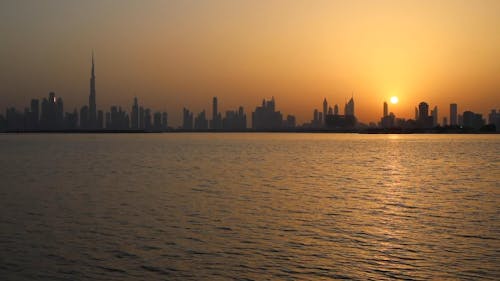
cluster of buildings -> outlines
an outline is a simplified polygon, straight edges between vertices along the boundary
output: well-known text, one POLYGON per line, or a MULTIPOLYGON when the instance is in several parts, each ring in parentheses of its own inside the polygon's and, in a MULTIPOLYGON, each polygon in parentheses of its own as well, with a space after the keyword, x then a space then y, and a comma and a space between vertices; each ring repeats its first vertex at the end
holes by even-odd
POLYGON ((227 110, 223 118, 221 114, 218 110, 218 101, 217 97, 213 97, 212 108, 212 119, 208 121, 205 109, 194 117, 194 113, 185 108, 183 110, 183 119, 181 129, 189 131, 191 130, 200 131, 245 131, 249 130, 264 131, 281 130, 292 129, 296 127, 294 116, 288 115, 286 119, 283 119, 283 114, 276 110, 274 97, 268 101, 264 99, 261 106, 257 106, 252 114, 252 122, 251 127, 247 125, 247 117, 242 106, 235 110, 227 110))
POLYGON ((317 109, 314 109, 313 114, 313 118, 310 122, 303 125, 304 128, 315 129, 345 130, 350 130, 355 128, 357 124, 357 120, 355 116, 354 109, 354 100, 352 96, 349 101, 345 103, 344 109, 344 113, 342 116, 339 112, 339 107, 336 103, 333 108, 329 106, 328 101, 324 97, 322 112, 317 109))
POLYGON ((321 111, 315 108, 311 122, 297 126, 295 116, 287 115, 285 119, 282 113, 276 109, 276 103, 274 97, 269 100, 264 99, 261 105, 256 107, 251 116, 251 127, 247 122, 247 116, 242 105, 234 110, 227 110, 223 117, 219 110, 217 97, 213 97, 211 119, 204 110, 195 115, 187 108, 183 109, 182 124, 177 130, 168 126, 168 112, 153 111, 140 105, 135 97, 129 113, 118 106, 113 106, 106 112, 97 109, 96 100, 96 83, 94 57, 92 53, 92 59, 90 81, 90 91, 88 105, 83 106, 79 111, 75 109, 71 112, 65 112, 62 97, 56 97, 55 92, 50 92, 48 96, 41 100, 33 99, 28 107, 22 112, 13 107, 7 108, 5 117, 0 114, 0 131, 132 131, 161 132, 174 130, 187 131, 313 131, 321 130, 334 131, 345 131, 362 130, 367 128, 386 129, 430 129, 439 127, 454 128, 467 128, 473 130, 482 130, 485 126, 491 130, 500 129, 500 111, 492 110, 487 121, 481 114, 468 111, 458 114, 458 104, 450 104, 449 121, 444 117, 442 123, 438 123, 438 109, 435 105, 431 111, 427 102, 421 102, 415 109, 415 118, 407 120, 402 118, 398 118, 388 110, 388 104, 384 101, 383 108, 383 116, 378 124, 372 123, 367 125, 357 123, 353 96, 345 102, 343 114, 340 114, 338 103, 331 107, 325 97, 321 111))
POLYGON ((419 103, 418 107, 415 107, 415 118, 407 120, 402 118, 397 118, 393 113, 388 111, 388 106, 387 102, 384 102, 383 107, 383 115, 378 125, 371 124, 371 127, 376 127, 384 129, 392 129, 396 128, 409 129, 430 129, 439 127, 452 130, 454 129, 477 130, 500 130, 500 114, 496 110, 492 110, 489 115, 486 121, 481 114, 470 111, 465 111, 461 114, 458 114, 458 105, 455 103, 450 104, 449 115, 449 120, 444 116, 440 124, 438 120, 438 107, 435 105, 429 113, 429 104, 425 102, 419 103))
POLYGON ((78 111, 76 108, 73 112, 65 112, 62 97, 56 97, 55 92, 50 92, 47 98, 42 98, 41 107, 39 99, 32 99, 29 107, 25 108, 24 112, 19 111, 13 107, 7 108, 5 117, 0 114, 0 131, 74 131, 78 130, 89 131, 95 131, 108 130, 112 131, 127 130, 150 131, 166 131, 168 128, 168 114, 165 112, 152 112, 150 109, 139 106, 137 98, 134 99, 130 114, 128 113, 119 106, 112 106, 107 113, 97 109, 96 100, 96 83, 94 57, 92 56, 89 102, 78 111))
POLYGON ((205 109, 199 113, 193 118, 193 113, 186 108, 183 108, 183 116, 181 129, 188 131, 194 130, 199 131, 206 131, 210 130, 215 131, 243 131, 247 129, 247 119, 242 106, 235 110, 229 110, 225 112, 224 119, 218 109, 218 98, 213 96, 212 105, 212 117, 209 121, 205 109))

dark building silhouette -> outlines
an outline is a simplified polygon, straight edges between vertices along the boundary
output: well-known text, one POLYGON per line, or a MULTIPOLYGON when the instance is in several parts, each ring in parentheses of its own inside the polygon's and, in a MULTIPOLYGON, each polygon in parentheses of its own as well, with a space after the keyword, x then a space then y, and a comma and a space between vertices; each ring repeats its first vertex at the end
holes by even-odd
POLYGON ((217 97, 213 97, 212 110, 212 119, 210 122, 210 128, 214 130, 218 130, 222 128, 222 119, 221 115, 218 111, 218 101, 217 97))
POLYGON ((50 91, 48 99, 44 98, 42 102, 40 121, 40 128, 43 130, 58 130, 63 129, 64 112, 63 106, 63 102, 61 98, 56 98, 55 93, 50 91))
POLYGON ((494 109, 493 108, 488 116, 488 124, 493 125, 494 125, 497 132, 500 131, 500 112, 494 109))
POLYGON ((63 129, 68 130, 76 130, 78 127, 78 113, 77 109, 73 109, 75 110, 71 113, 65 113, 64 121, 64 125, 63 129))
POLYGON ((160 112, 155 112, 153 115, 153 130, 156 131, 161 131, 163 130, 162 119, 162 113, 160 112))
POLYGON ((244 112, 244 108, 240 106, 238 110, 231 111, 227 111, 223 120, 223 129, 227 131, 237 131, 246 130, 247 126, 247 122, 246 115, 244 112))
POLYGON ((83 106, 80 111, 80 128, 83 129, 87 129, 90 127, 88 122, 89 119, 88 106, 83 106))
POLYGON ((24 115, 20 112, 19 112, 13 107, 11 107, 6 109, 6 121, 5 126, 7 130, 12 131, 22 131, 24 128, 24 115))
POLYGON ((94 54, 92 51, 92 64, 91 69, 90 88, 89 101, 88 124, 89 128, 95 129, 98 127, 97 122, 97 118, 96 97, 95 76, 94 58, 94 54))
POLYGON ((152 122, 151 110, 148 108, 147 107, 144 111, 144 130, 148 131, 152 130, 153 123, 152 122))
POLYGON ((38 99, 32 99, 31 101, 30 108, 29 123, 30 123, 29 127, 31 130, 35 130, 39 129, 40 108, 40 107, 38 99))
POLYGON ((351 115, 327 115, 326 122, 327 128, 332 129, 353 129, 356 125, 356 120, 355 116, 351 115))
POLYGON ((262 106, 258 106, 252 114, 252 128, 255 130, 278 130, 282 128, 282 115, 279 111, 275 111, 275 102, 274 97, 269 101, 263 100, 262 106))
POLYGON ((0 132, 6 131, 7 129, 7 121, 5 117, 1 114, 0 115, 0 132))
POLYGON ((419 116, 418 120, 427 118, 429 114, 428 115, 429 109, 429 105, 425 102, 421 102, 418 107, 419 116))
POLYGON ((104 112, 102 110, 98 110, 97 115, 97 124, 96 129, 103 129, 104 119, 104 112))
POLYGON ((139 107, 137 97, 135 97, 131 112, 131 128, 134 129, 139 129, 139 107))
POLYGON ((384 102, 383 105, 383 115, 380 122, 380 127, 386 129, 393 128, 396 126, 395 119, 395 115, 391 112, 389 115, 388 110, 388 106, 387 102, 384 102))
POLYGON ((208 119, 207 121, 205 110, 204 110, 198 114, 194 120, 194 129, 197 130, 208 130, 208 119))
POLYGON ((421 102, 418 107, 418 119, 416 120, 417 124, 417 127, 423 129, 428 129, 433 127, 433 117, 429 115, 429 105, 425 102, 421 102))
POLYGON ((106 113, 106 128, 109 130, 128 130, 129 128, 129 118, 128 114, 124 111, 123 111, 121 107, 117 106, 113 106, 110 108, 110 112, 106 113))
POLYGON ((450 121, 450 126, 457 126, 458 124, 457 111, 458 113, 458 107, 456 103, 452 103, 451 105, 450 103, 450 117, 449 115, 450 121))
POLYGON ((183 120, 182 129, 187 130, 192 130, 193 128, 193 113, 191 113, 188 109, 184 108, 183 109, 183 120))
POLYGON ((141 105, 139 108, 139 129, 145 129, 145 111, 143 107, 141 105))
POLYGON ((328 103, 325 97, 323 103, 323 108, 322 117, 320 118, 321 120, 321 124, 324 125, 325 125, 326 116, 328 112, 327 113, 328 103))
POLYGON ((464 111, 462 117, 463 115, 463 127, 476 130, 480 129, 481 127, 485 125, 485 122, 483 118, 482 119, 482 114, 475 113, 470 111, 464 111))
POLYGON ((313 118, 311 122, 312 126, 317 128, 321 126, 319 115, 319 113, 318 109, 314 109, 313 114, 313 118))
POLYGON ((168 113, 166 112, 162 112, 162 129, 163 131, 167 131, 168 129, 168 113))
POLYGON ((345 104, 345 108, 344 112, 345 116, 355 116, 355 112, 354 103, 353 97, 351 97, 351 99, 345 104))
POLYGON ((296 120, 295 116, 291 115, 287 115, 287 117, 284 121, 283 127, 287 129, 294 129, 296 126, 296 120))
POLYGON ((439 122, 438 121, 438 109, 436 105, 431 112, 432 122, 432 126, 434 127, 438 126, 439 122))
POLYGON ((334 114, 332 115, 327 115, 325 121, 326 119, 326 127, 329 129, 337 130, 352 129, 356 126, 357 121, 355 115, 355 104, 352 96, 349 101, 345 104, 344 109, 344 115, 338 115, 338 107, 339 106, 335 105, 334 114))

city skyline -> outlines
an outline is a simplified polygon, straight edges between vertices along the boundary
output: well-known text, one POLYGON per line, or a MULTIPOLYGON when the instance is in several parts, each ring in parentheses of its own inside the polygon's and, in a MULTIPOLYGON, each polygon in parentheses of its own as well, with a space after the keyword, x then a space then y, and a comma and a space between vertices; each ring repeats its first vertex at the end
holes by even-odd
POLYGON ((282 113, 295 115, 298 123, 308 122, 313 108, 325 98, 331 103, 344 104, 354 91, 359 120, 366 123, 380 119, 379 105, 393 96, 399 96, 399 105, 390 105, 390 111, 401 117, 412 118, 414 106, 423 100, 445 112, 450 103, 458 103, 460 112, 468 110, 486 115, 490 109, 499 107, 500 69, 498 65, 500 44, 495 27, 500 24, 495 12, 499 10, 499 1, 462 2, 446 1, 438 5, 433 3, 382 1, 376 5, 364 1, 337 2, 333 1, 260 3, 216 1, 210 3, 158 2, 137 3, 125 1, 118 4, 107 1, 23 3, 16 1, 3 1, 0 10, 5 42, 0 48, 2 67, 0 71, 0 109, 13 105, 20 109, 33 97, 41 97, 52 91, 64 97, 66 105, 73 108, 86 103, 88 88, 88 52, 94 48, 99 62, 97 87, 99 108, 103 109, 115 104, 128 105, 138 95, 147 106, 156 105, 160 111, 169 111, 171 124, 181 125, 182 107, 189 107, 193 112, 210 111, 210 101, 215 95, 219 98, 221 111, 242 107, 249 109, 259 105, 262 98, 276 97, 282 113))
MULTIPOLYGON (((430 109, 429 104, 424 101, 420 102, 415 109, 413 119, 402 118, 389 111, 388 103, 384 100, 382 117, 378 123, 372 121, 367 124, 359 121, 356 116, 354 94, 345 103, 343 113, 339 109, 339 104, 329 104, 325 96, 322 105, 322 111, 315 108, 310 122, 298 123, 295 115, 285 114, 276 109, 276 102, 274 96, 269 100, 263 99, 261 106, 257 106, 251 113, 251 123, 247 123, 247 117, 243 105, 234 110, 226 110, 224 117, 219 109, 218 97, 212 97, 212 105, 211 120, 205 109, 196 114, 187 107, 182 108, 182 124, 178 126, 169 126, 168 116, 167 112, 154 111, 139 104, 136 96, 129 111, 120 105, 112 105, 108 111, 98 109, 97 102, 94 52, 92 49, 88 104, 69 112, 64 110, 64 105, 62 97, 57 97, 54 92, 50 92, 48 98, 38 99, 32 99, 29 107, 25 107, 24 112, 14 107, 6 107, 5 116, 0 114, 0 131, 103 131, 129 131, 162 132, 176 130, 193 131, 246 131, 250 129, 254 131, 289 131, 300 130, 357 131, 370 129, 427 130, 434 128, 451 126, 447 129, 455 132, 458 127, 469 129, 485 131, 497 131, 500 126, 500 117, 495 108, 491 110, 487 119, 483 118, 483 114, 468 111, 458 114, 458 107, 457 103, 451 103, 448 117, 443 117, 441 122, 437 105, 430 109), (490 124, 495 126, 488 128, 483 126, 490 124)), ((391 104, 396 105, 400 101, 396 95, 390 98, 391 104)))
MULTIPOLYGON (((68 118, 76 119, 76 126, 81 129, 96 130, 107 128, 112 130, 115 125, 110 124, 113 114, 121 115, 119 123, 128 125, 126 129, 147 129, 166 130, 168 115, 166 111, 152 113, 149 107, 138 106, 138 97, 134 96, 130 112, 126 110, 126 106, 112 104, 105 116, 105 110, 100 110, 96 101, 96 81, 94 52, 92 48, 91 57, 91 65, 88 104, 81 107, 78 115, 78 106, 74 106, 74 113, 66 112, 66 114, 75 115, 68 118), (144 120, 144 114, 148 115, 149 121, 149 127, 142 120, 142 128, 139 124, 139 113, 144 120), (153 117, 155 113, 160 113, 160 117, 153 117), (153 126, 153 119, 159 123, 153 126)), ((169 128, 204 130, 208 129, 223 130, 223 120, 218 104, 218 97, 214 96, 212 100, 211 120, 206 118, 210 115, 205 108, 198 111, 198 115, 194 118, 195 111, 190 111, 188 106, 182 107, 182 114, 181 121, 169 128), (199 125, 196 120, 207 123, 205 125, 199 125), (186 122, 191 123, 186 128, 186 122), (193 119, 187 122, 186 118, 193 119)), ((237 126, 238 130, 243 130, 247 128, 270 129, 276 129, 281 126, 288 128, 294 127, 315 128, 324 128, 327 115, 340 115, 339 104, 335 104, 332 108, 333 103, 328 106, 327 98, 323 97, 322 112, 316 108, 313 111, 313 118, 302 122, 297 122, 296 116, 289 113, 287 119, 282 119, 282 114, 278 111, 281 118, 280 122, 286 123, 293 119, 293 126, 280 124, 280 126, 254 125, 254 117, 250 119, 252 123, 248 124, 245 117, 244 126, 237 126)), ((395 107, 399 102, 399 98, 395 95, 383 101, 382 120, 371 120, 361 123, 354 112, 354 92, 349 101, 345 103, 343 114, 356 117, 353 122, 370 126, 385 127, 395 127, 396 116, 399 120, 399 127, 401 127, 401 121, 413 119, 397 116, 391 111, 389 116, 389 108, 387 100, 395 107), (392 122, 386 118, 391 117, 392 122)), ((429 117, 433 118, 432 124, 434 127, 440 125, 444 126, 449 125, 455 126, 460 124, 457 119, 459 106, 455 103, 450 103, 449 115, 444 114, 438 116, 438 108, 436 104, 429 117)), ((59 114, 63 120, 65 113, 62 109, 62 98, 56 96, 54 91, 50 91, 48 101, 53 101, 54 105, 62 112, 52 114, 59 114)), ((245 112, 241 104, 235 112, 228 109, 223 111, 230 114, 234 112, 235 116, 243 116, 245 112)), ((39 113, 39 109, 33 109, 40 101, 36 98, 31 100, 30 114, 39 113)), ((266 97, 263 101, 262 107, 270 106, 272 113, 275 109, 275 97, 272 96, 271 104, 266 105, 266 97)), ((414 120, 418 120, 423 117, 418 115, 419 110, 416 106, 414 120)), ((22 110, 14 106, 6 106, 6 117, 10 109, 22 110)), ((492 113, 496 108, 492 107, 486 114, 480 113, 481 117, 492 113)), ((470 112, 474 113, 468 109, 462 112, 470 112)), ((259 123, 267 122, 270 120, 263 120, 259 123)), ((25 107, 25 114, 29 107, 25 107)), ((44 105, 42 101, 42 113, 44 105)), ((258 105, 255 111, 259 111, 258 105)))

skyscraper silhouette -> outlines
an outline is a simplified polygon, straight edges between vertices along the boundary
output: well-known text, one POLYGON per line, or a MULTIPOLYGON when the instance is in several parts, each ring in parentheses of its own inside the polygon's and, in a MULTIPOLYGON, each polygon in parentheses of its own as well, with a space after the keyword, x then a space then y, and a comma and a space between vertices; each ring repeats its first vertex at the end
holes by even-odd
POLYGON ((322 125, 326 124, 325 123, 326 115, 327 115, 328 103, 326 99, 327 98, 324 98, 323 105, 323 109, 321 121, 322 125))
POLYGON ((429 105, 425 102, 421 102, 418 107, 419 116, 419 120, 425 120, 429 115, 429 105))
POLYGON ((354 101, 352 96, 351 99, 347 102, 345 106, 344 115, 349 116, 355 116, 354 107, 354 101))
POLYGON ((132 129, 138 129, 139 127, 139 108, 137 96, 136 98, 135 96, 134 101, 132 108, 131 119, 132 129))
POLYGON ((218 101, 217 97, 213 97, 212 110, 212 118, 210 128, 215 130, 223 128, 222 127, 222 117, 220 113, 218 111, 218 101))
POLYGON ((457 126, 458 124, 457 112, 458 112, 457 108, 457 104, 456 103, 452 103, 451 105, 450 103, 450 126, 457 126))
POLYGON ((95 79, 94 62, 94 53, 92 50, 92 61, 91 72, 90 85, 89 106, 89 124, 91 128, 95 128, 97 124, 97 120, 96 99, 95 79))

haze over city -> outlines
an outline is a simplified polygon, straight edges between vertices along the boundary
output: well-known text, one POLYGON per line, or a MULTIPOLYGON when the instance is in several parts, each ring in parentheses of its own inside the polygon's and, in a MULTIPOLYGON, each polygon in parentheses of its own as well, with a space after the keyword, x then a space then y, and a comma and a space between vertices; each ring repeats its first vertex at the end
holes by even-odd
POLYGON ((458 103, 460 112, 468 110, 485 114, 491 109, 500 107, 500 70, 499 1, 443 1, 437 2, 403 1, 209 1, 205 2, 189 1, 39 1, 33 2, 3 1, 0 5, 0 28, 3 39, 0 48, 0 109, 13 105, 21 109, 34 97, 45 97, 50 90, 63 97, 68 110, 87 103, 90 56, 91 50, 95 49, 98 105, 101 110, 114 104, 129 108, 136 95, 145 106, 169 112, 169 123, 180 126, 183 106, 195 111, 210 110, 212 96, 219 97, 221 110, 234 109, 241 105, 250 110, 261 103, 262 98, 276 97, 278 109, 285 114, 295 114, 298 123, 310 121, 313 108, 319 108, 324 97, 331 103, 342 105, 353 95, 356 101, 356 116, 362 122, 379 121, 383 102, 394 96, 399 97, 399 103, 389 107, 398 117, 412 118, 415 106, 422 100, 440 108, 445 117, 450 103, 458 103))
POLYGON ((0 281, 107 280, 133 281, 142 280, 500 280, 500 0, 47 0, 0 0, 0 281))

